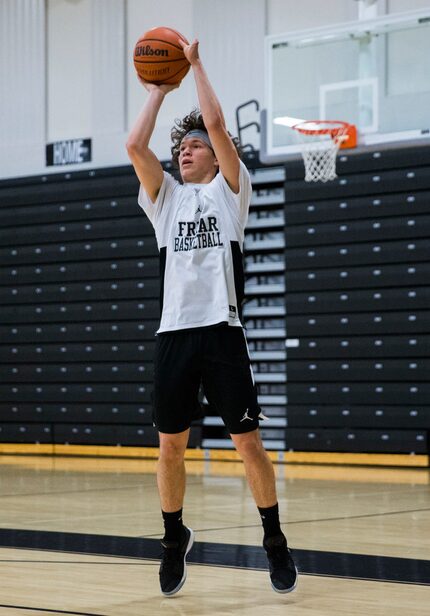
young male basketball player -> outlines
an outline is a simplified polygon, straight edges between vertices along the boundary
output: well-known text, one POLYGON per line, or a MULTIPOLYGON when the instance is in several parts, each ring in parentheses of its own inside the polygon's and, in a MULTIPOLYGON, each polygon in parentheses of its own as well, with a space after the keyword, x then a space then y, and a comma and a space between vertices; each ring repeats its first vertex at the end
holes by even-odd
POLYGON ((249 175, 226 128, 222 109, 199 58, 198 41, 182 46, 193 70, 201 112, 193 112, 172 130, 173 161, 178 163, 183 185, 163 170, 160 163, 148 146, 159 110, 166 94, 177 86, 155 85, 142 82, 150 94, 128 138, 127 150, 141 184, 138 201, 154 227, 160 254, 161 282, 161 321, 156 338, 154 390, 154 422, 159 432, 160 450, 157 472, 157 480, 165 529, 160 576, 161 592, 167 596, 175 594, 184 584, 186 576, 186 556, 193 544, 193 531, 182 523, 182 511, 185 489, 184 455, 187 446, 191 422, 195 416, 200 382, 210 404, 219 412, 244 463, 247 480, 260 513, 264 530, 263 544, 268 557, 272 586, 275 591, 285 593, 294 590, 297 580, 297 572, 280 526, 273 466, 260 440, 258 425, 260 412, 242 324, 241 310, 244 288, 242 265, 242 247, 252 190, 249 175))

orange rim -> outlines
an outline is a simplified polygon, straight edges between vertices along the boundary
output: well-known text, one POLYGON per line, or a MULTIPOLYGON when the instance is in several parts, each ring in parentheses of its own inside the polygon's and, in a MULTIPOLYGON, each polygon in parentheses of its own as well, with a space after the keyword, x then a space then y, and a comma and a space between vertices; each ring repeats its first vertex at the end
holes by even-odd
POLYGON ((296 124, 292 128, 304 135, 330 135, 332 138, 342 134, 346 133, 350 125, 350 124, 344 121, 326 120, 307 120, 296 124), (310 128, 306 125, 317 125, 320 124, 322 128, 310 128))

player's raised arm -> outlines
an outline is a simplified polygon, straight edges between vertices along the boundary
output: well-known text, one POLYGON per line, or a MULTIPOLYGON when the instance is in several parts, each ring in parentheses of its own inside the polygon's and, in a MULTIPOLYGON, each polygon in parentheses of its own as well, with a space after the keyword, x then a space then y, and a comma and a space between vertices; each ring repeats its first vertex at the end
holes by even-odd
POLYGON ((220 103, 209 80, 200 58, 198 48, 199 43, 196 39, 192 44, 188 45, 181 42, 185 55, 192 67, 196 84, 200 108, 205 126, 208 132, 219 166, 220 171, 234 193, 239 193, 239 173, 240 165, 238 153, 227 130, 223 113, 220 103))
POLYGON ((163 169, 158 159, 149 147, 149 142, 153 132, 159 110, 167 93, 178 87, 178 84, 174 85, 158 85, 147 83, 140 79, 142 83, 148 91, 149 95, 129 135, 126 145, 128 154, 140 182, 143 186, 148 195, 153 202, 155 201, 163 181, 163 169))

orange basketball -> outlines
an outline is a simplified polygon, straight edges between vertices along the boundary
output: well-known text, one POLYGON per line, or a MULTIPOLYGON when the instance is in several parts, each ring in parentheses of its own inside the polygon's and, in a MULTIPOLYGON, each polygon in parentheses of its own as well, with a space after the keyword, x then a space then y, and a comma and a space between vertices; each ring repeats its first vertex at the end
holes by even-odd
POLYGON ((140 77, 148 82, 158 84, 176 84, 180 82, 190 69, 190 65, 183 52, 182 48, 179 43, 179 38, 188 44, 188 41, 179 32, 167 27, 157 27, 146 32, 137 42, 135 46, 133 59, 136 70, 140 77))

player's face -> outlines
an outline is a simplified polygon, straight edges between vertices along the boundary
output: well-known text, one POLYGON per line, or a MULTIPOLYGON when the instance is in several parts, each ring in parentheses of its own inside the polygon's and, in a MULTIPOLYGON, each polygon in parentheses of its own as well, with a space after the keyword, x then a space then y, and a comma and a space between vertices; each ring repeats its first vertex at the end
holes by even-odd
POLYGON ((216 174, 218 164, 212 149, 203 141, 197 138, 185 139, 181 142, 179 156, 179 165, 182 178, 184 182, 199 183, 207 183, 211 181, 216 174))

